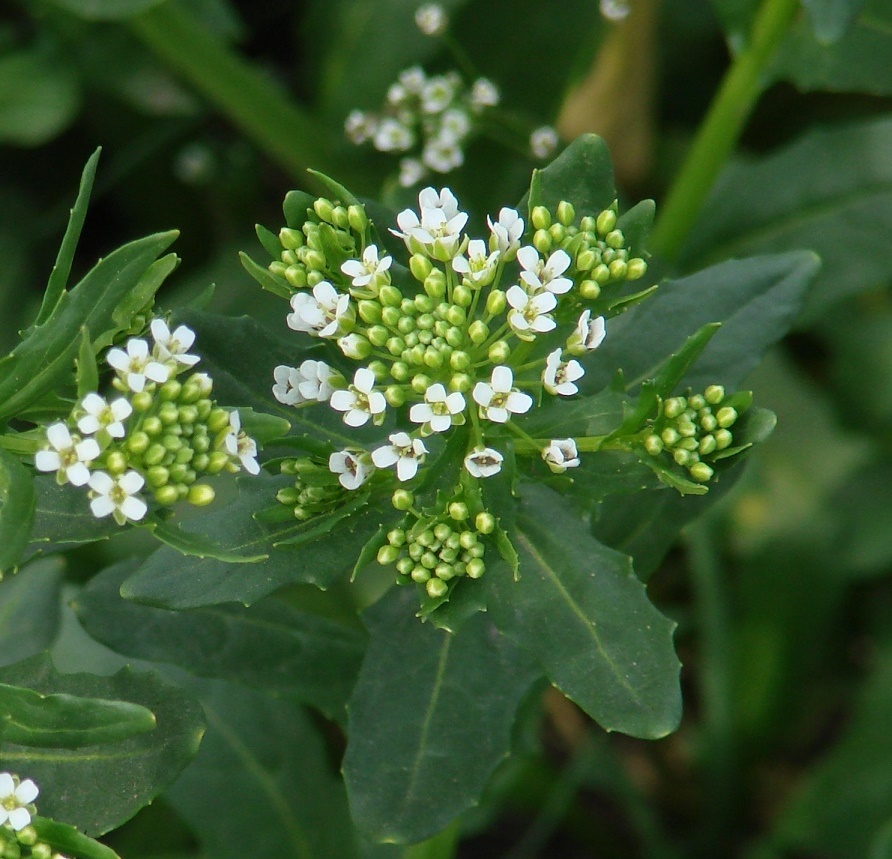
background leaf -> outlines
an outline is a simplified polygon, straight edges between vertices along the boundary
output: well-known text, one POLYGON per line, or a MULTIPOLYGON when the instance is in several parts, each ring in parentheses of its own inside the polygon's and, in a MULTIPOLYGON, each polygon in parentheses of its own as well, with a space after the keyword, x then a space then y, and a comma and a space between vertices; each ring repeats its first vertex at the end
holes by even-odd
POLYGON ((5 572, 10 572, 19 560, 27 544, 35 507, 35 494, 32 473, 15 458, 0 448, 0 580, 5 572))
POLYGON ((59 625, 63 563, 61 559, 46 559, 32 563, 0 582, 0 665, 10 665, 47 649, 56 637, 59 625))

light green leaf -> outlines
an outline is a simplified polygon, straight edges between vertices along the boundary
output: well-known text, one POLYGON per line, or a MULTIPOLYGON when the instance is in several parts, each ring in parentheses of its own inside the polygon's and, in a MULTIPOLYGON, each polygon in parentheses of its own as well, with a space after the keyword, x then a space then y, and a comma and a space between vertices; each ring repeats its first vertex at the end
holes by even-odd
POLYGON ((119 593, 120 586, 137 564, 123 561, 93 578, 72 604, 81 623, 92 637, 119 653, 139 659, 175 664, 198 676, 226 680, 281 693, 287 693, 338 721, 345 720, 345 705, 356 679, 367 636, 361 628, 315 615, 274 599, 263 600, 249 609, 236 605, 223 605, 180 612, 151 608, 123 600, 119 593))
POLYGON ((264 289, 279 297, 289 300, 293 293, 291 289, 284 283, 278 279, 266 268, 261 266, 245 253, 241 251, 239 255, 243 267, 248 274, 264 289))
POLYGON ((348 745, 343 767, 354 820, 358 828, 377 841, 403 843, 419 841, 441 830, 462 811, 476 804, 491 774, 510 751, 512 726, 517 708, 541 672, 517 646, 496 631, 485 614, 475 614, 453 635, 419 622, 414 616, 417 598, 413 588, 397 588, 366 614, 372 638, 349 708, 348 745))
POLYGON ((31 819, 32 823, 41 841, 48 844, 55 850, 60 852, 64 850, 66 855, 80 859, 120 859, 117 853, 110 848, 81 833, 75 828, 69 825, 38 816, 31 819))
POLYGON ((0 582, 0 665, 13 664, 47 649, 55 639, 59 626, 61 589, 63 564, 62 559, 46 559, 29 564, 16 574, 0 582))
POLYGON ((493 570, 495 594, 488 608, 500 630, 516 639, 541 662, 550 680, 604 728, 655 740, 675 730, 682 712, 678 677, 680 666, 671 644, 675 624, 659 613, 648 600, 645 589, 632 571, 631 560, 589 537, 579 511, 547 487, 524 484, 513 542, 520 556, 520 581, 493 570))
POLYGON ((35 502, 35 491, 32 473, 15 458, 0 448, 0 579, 12 570, 18 562, 28 542, 28 537, 34 516, 35 502))
POLYGON ((47 656, 42 656, 0 669, 0 683, 27 687, 46 694, 65 694, 88 698, 128 701, 145 707, 153 713, 157 721, 155 730, 95 748, 40 750, 6 742, 0 744, 0 757, 12 771, 25 772, 39 784, 53 786, 41 797, 40 810, 45 816, 66 821, 84 831, 98 835, 118 826, 149 802, 175 778, 196 752, 204 730, 200 705, 183 690, 164 684, 155 674, 134 672, 127 667, 111 677, 82 674, 58 674, 47 656))

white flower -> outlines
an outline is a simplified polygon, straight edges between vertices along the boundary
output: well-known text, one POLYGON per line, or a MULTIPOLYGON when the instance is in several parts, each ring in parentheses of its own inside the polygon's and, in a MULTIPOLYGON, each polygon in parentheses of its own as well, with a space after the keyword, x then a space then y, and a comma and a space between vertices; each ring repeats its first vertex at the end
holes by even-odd
POLYGON ((519 338, 527 341, 535 339, 536 334, 553 330, 556 326, 555 320, 547 314, 556 307, 557 300, 554 294, 550 292, 543 292, 531 297, 521 286, 515 284, 506 291, 506 299, 512 309, 508 314, 507 320, 512 329, 519 338))
POLYGON ((345 413, 343 420, 349 426, 358 427, 367 423, 370 418, 375 418, 375 423, 380 423, 386 409, 386 401, 384 395, 379 391, 374 390, 375 380, 374 372, 368 368, 360 368, 355 372, 353 384, 346 390, 335 390, 330 397, 330 405, 334 409, 345 413))
POLYGON ((313 288, 312 295, 306 292, 297 292, 291 298, 290 302, 293 312, 287 315, 286 322, 293 330, 324 338, 337 337, 343 325, 350 317, 350 298, 348 294, 340 295, 328 281, 321 281, 313 288))
POLYGON ((64 478, 75 486, 83 486, 90 480, 89 464, 100 456, 100 449, 96 440, 91 438, 80 441, 76 436, 72 437, 66 425, 60 422, 48 426, 46 432, 48 441, 52 448, 37 452, 35 456, 35 465, 38 470, 46 472, 56 471, 58 479, 64 478))
POLYGON ((442 6, 435 4, 426 4, 417 9, 415 15, 415 22, 420 31, 425 35, 430 36, 438 36, 444 33, 448 24, 448 18, 442 6))
POLYGON ((471 119, 466 109, 460 108, 450 108, 443 113, 440 119, 440 125, 439 136, 444 137, 451 137, 457 142, 467 136, 471 129, 471 119))
POLYGON ((341 266, 341 271, 352 279, 352 286, 357 287, 368 286, 374 279, 384 275, 390 267, 392 262, 392 257, 388 256, 379 259, 377 245, 367 245, 363 251, 361 261, 352 259, 344 262, 341 266))
POLYGON ((542 457, 552 472, 557 473, 563 473, 566 469, 579 466, 580 462, 576 444, 573 438, 565 439, 552 439, 549 446, 542 451, 542 457))
POLYGON ((397 476, 400 481, 409 481, 416 475, 419 463, 423 460, 427 450, 423 442, 419 439, 412 439, 406 432, 398 432, 388 436, 391 444, 378 448, 371 453, 372 460, 377 467, 384 468, 396 465, 397 476))
POLYGON ((366 481, 371 472, 365 454, 355 454, 347 450, 331 453, 329 460, 329 469, 332 473, 337 474, 340 484, 347 490, 356 490, 366 481))
POLYGON ((546 290, 557 295, 564 294, 572 288, 572 279, 561 277, 571 264, 571 258, 564 250, 558 249, 551 254, 546 262, 541 259, 537 250, 531 246, 520 247, 517 253, 517 259, 523 269, 519 275, 527 286, 528 291, 533 294, 546 290))
POLYGON ((286 365, 279 365, 274 368, 274 377, 275 383, 272 389, 273 395, 281 404, 295 406, 305 401, 299 390, 300 374, 297 369, 286 365))
POLYGON ((409 96, 409 92, 403 84, 399 82, 395 82, 388 88, 386 96, 386 101, 389 106, 396 108, 400 108, 407 100, 409 96))
POLYGON ((115 369, 124 380, 128 388, 133 392, 138 393, 144 390, 147 380, 158 383, 165 383, 170 376, 170 370, 168 366, 153 359, 150 355, 147 341, 136 338, 130 338, 126 345, 126 352, 118 348, 110 349, 106 357, 108 364, 115 369))
POLYGON ((408 150, 415 143, 415 137, 412 130, 395 118, 387 117, 378 122, 373 139, 375 148, 383 152, 399 152, 408 150))
POLYGON ((90 476, 89 486, 97 494, 91 501, 91 509, 95 517, 100 518, 113 514, 116 521, 123 525, 127 520, 138 521, 144 517, 147 511, 147 503, 136 495, 146 482, 138 472, 131 470, 116 478, 103 471, 97 471, 90 476))
POLYGON ((1 772, 0 777, 0 827, 8 823, 15 832, 21 831, 31 823, 31 812, 28 806, 35 800, 39 793, 37 786, 32 780, 27 779, 16 785, 16 780, 9 772, 1 772))
POLYGON ((456 81, 449 76, 435 76, 426 81, 421 90, 420 94, 422 111, 429 114, 438 114, 447 108, 454 98, 456 90, 456 81))
POLYGON ((551 126, 546 125, 536 129, 531 133, 529 141, 531 153, 537 158, 542 159, 548 159, 556 150, 560 141, 556 130, 551 126))
POLYGON ((411 422, 429 426, 431 432, 443 432, 449 429, 454 423, 459 424, 463 422, 462 413, 465 407, 465 400, 461 392, 452 392, 447 395, 445 387, 440 382, 430 386, 425 393, 425 402, 417 403, 410 408, 409 415, 411 422))
POLYGON ((513 373, 509 367, 501 365, 493 368, 490 383, 478 382, 473 389, 473 399, 480 407, 480 416, 497 423, 504 423, 510 418, 511 414, 524 414, 531 408, 533 402, 532 397, 513 388, 513 373))
POLYGON ((601 345, 606 335, 606 324, 603 315, 591 320, 591 310, 587 309, 581 314, 574 332, 567 340, 567 349, 573 354, 582 354, 587 351, 593 351, 601 345))
POLYGON ((500 452, 492 448, 478 448, 466 457, 464 461, 465 468, 474 478, 484 478, 492 476, 499 472, 504 458, 500 452))
POLYGON ((422 67, 416 65, 408 68, 400 72, 398 76, 398 80, 408 93, 419 95, 427 79, 424 71, 422 67))
POLYGON ((441 261, 450 260, 460 252, 462 243, 461 232, 468 220, 468 215, 458 210, 458 202, 448 187, 438 192, 431 186, 422 190, 419 194, 420 217, 410 209, 403 210, 396 218, 401 231, 391 230, 393 234, 403 239, 410 252, 426 252, 441 261))
POLYGON ((455 271, 460 273, 469 284, 475 287, 480 287, 488 285, 494 277, 500 254, 498 249, 487 255, 487 245, 483 240, 475 239, 469 242, 467 249, 467 257, 459 255, 452 260, 452 266, 455 271))
POLYGON ((584 369, 575 359, 567 362, 562 361, 562 349, 558 348, 549 354, 546 359, 546 364, 542 374, 542 380, 545 390, 552 395, 568 396, 578 393, 578 386, 574 383, 584 376, 584 369))
POLYGON ((273 370, 276 383, 273 387, 273 393, 277 400, 286 405, 296 405, 309 401, 327 402, 333 391, 331 383, 334 372, 325 362, 307 359, 297 369, 286 365, 279 365, 273 370))
POLYGON ((498 88, 491 80, 482 77, 475 80, 472 86, 470 94, 470 100, 473 107, 478 109, 486 107, 490 107, 498 105, 500 98, 500 94, 498 88))
POLYGON ((452 135, 439 135, 428 140, 422 151, 422 161, 425 166, 434 172, 447 173, 463 164, 464 160, 464 154, 460 144, 452 135))
POLYGON ((425 175, 427 171, 421 161, 415 158, 404 158, 400 160, 400 171, 398 181, 401 187, 411 187, 419 182, 425 175))
POLYGON ((604 18, 613 22, 618 22, 624 20, 629 14, 631 10, 628 0, 600 0, 600 11, 604 18))
POLYGON ((345 121, 344 127, 347 138, 353 143, 357 145, 361 145, 371 139, 374 135, 377 129, 378 121, 374 115, 358 110, 352 110, 348 115, 345 121))
POLYGON ((194 331, 184 325, 178 326, 172 334, 163 319, 152 319, 150 329, 157 348, 153 351, 156 358, 161 361, 166 362, 171 360, 186 367, 194 366, 201 358, 197 355, 186 354, 194 343, 196 336, 194 331))
POLYGON ((89 393, 80 401, 80 407, 87 413, 78 419, 78 427, 84 434, 92 434, 104 429, 111 436, 115 438, 121 438, 126 434, 123 422, 133 411, 130 402, 121 396, 110 403, 96 393, 89 393))
POLYGON ((524 222, 516 210, 504 206, 500 211, 498 221, 494 223, 488 216, 487 220, 491 233, 490 246, 493 250, 498 249, 503 256, 508 260, 512 259, 519 246, 524 229, 524 222))
POLYGON ((254 476, 259 473, 260 467, 256 460, 257 452, 257 444, 241 428, 240 416, 238 411, 231 411, 230 416, 230 430, 224 438, 224 446, 229 455, 238 457, 243 468, 254 476))

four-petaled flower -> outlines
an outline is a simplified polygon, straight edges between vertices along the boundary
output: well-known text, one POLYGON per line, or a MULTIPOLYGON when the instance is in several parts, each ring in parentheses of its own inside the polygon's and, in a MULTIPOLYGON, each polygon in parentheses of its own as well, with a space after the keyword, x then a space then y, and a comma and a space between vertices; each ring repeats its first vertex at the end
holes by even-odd
POLYGON ((551 126, 546 125, 536 129, 531 133, 529 141, 532 154, 539 159, 545 159, 550 157, 556 150, 559 144, 560 140, 556 130, 551 126))
POLYGON ((368 463, 367 455, 363 452, 359 454, 346 450, 331 453, 329 460, 329 470, 333 473, 338 475, 338 479, 343 488, 350 490, 356 490, 364 483, 371 473, 368 463))
POLYGON ((455 391, 448 394, 445 388, 440 382, 432 385, 425 391, 425 402, 415 404, 410 408, 409 415, 411 421, 423 425, 422 432, 427 428, 433 433, 444 432, 454 424, 463 423, 463 413, 465 406, 465 399, 461 393, 455 391))
POLYGON ((257 443, 241 429, 240 417, 238 411, 231 411, 230 416, 230 429, 224 439, 224 445, 226 450, 230 455, 238 457, 242 466, 248 473, 255 475, 259 473, 260 467, 256 460, 257 452, 257 443))
POLYGON ((123 397, 118 398, 110 403, 96 393, 89 393, 81 401, 80 405, 85 413, 77 422, 79 430, 88 435, 104 430, 113 438, 123 438, 125 434, 123 422, 133 411, 131 404, 123 397))
POLYGON ((170 370, 168 366, 156 360, 150 355, 148 344, 144 339, 130 338, 126 345, 126 351, 119 348, 111 348, 107 354, 106 360, 120 375, 129 389, 136 393, 142 392, 146 386, 147 380, 157 383, 165 383, 170 376, 170 370))
POLYGON ((406 432, 399 432, 389 435, 390 445, 380 447, 372 452, 372 461, 378 468, 384 468, 396 465, 397 476, 400 481, 409 481, 416 475, 419 463, 424 460, 424 455, 428 452, 422 440, 418 439, 412 439, 406 432))
POLYGON ((112 514, 117 522, 122 525, 127 521, 140 521, 147 512, 147 503, 136 494, 143 488, 145 480, 138 472, 132 470, 114 478, 105 471, 96 471, 90 476, 89 486, 96 494, 90 504, 94 516, 101 518, 112 514))
POLYGON ((470 97, 471 105, 475 108, 479 109, 498 105, 500 100, 500 94, 497 86, 489 79, 482 77, 476 79, 471 88, 470 97))
POLYGON ((389 117, 383 119, 376 127, 373 138, 375 148, 383 152, 401 152, 410 149, 416 140, 412 130, 394 118, 389 117))
POLYGON ((548 315, 557 305, 555 294, 545 291, 531 297, 521 286, 515 284, 508 289, 505 296, 508 304, 513 308, 508 314, 507 320, 514 333, 521 339, 529 341, 534 339, 537 334, 553 330, 556 326, 554 319, 548 315))
POLYGON ((9 772, 1 772, 0 777, 0 827, 7 823, 16 832, 20 831, 29 825, 32 818, 31 811, 28 807, 37 798, 39 791, 33 780, 27 779, 16 784, 16 780, 9 772))
POLYGON ((473 389, 473 399, 479 405, 480 416, 497 423, 506 423, 512 414, 524 414, 531 408, 533 402, 532 397, 513 388, 513 372, 506 366, 498 366, 493 369, 490 383, 478 382, 473 389))
POLYGON ((584 376, 584 370, 577 360, 562 361, 562 349, 558 348, 549 354, 546 359, 546 365, 542 374, 542 380, 545 390, 552 395, 569 396, 578 393, 578 386, 574 383, 584 376))
POLYGON ((396 218, 400 230, 390 230, 393 234, 403 239, 411 253, 420 252, 426 253, 441 261, 450 260, 460 252, 462 243, 461 232, 468 220, 468 215, 458 210, 458 202, 450 189, 444 188, 438 192, 433 187, 427 187, 419 193, 420 216, 410 209, 403 210, 396 218))
POLYGON ((572 437, 564 439, 552 439, 549 446, 542 450, 542 457, 552 472, 561 474, 569 468, 578 467, 580 463, 576 443, 572 437))
POLYGON ((485 478, 495 475, 500 471, 504 457, 500 452, 492 448, 477 448, 465 458, 464 463, 466 469, 474 478, 485 478))
POLYGON ((494 277, 500 254, 498 248, 487 255, 487 244, 482 240, 476 239, 470 241, 467 248, 467 258, 462 255, 456 256, 452 261, 452 268, 457 272, 463 275, 468 284, 474 287, 480 287, 488 285, 494 277))
POLYGON ((331 407, 338 411, 345 412, 343 420, 345 424, 354 427, 359 427, 367 423, 370 418, 374 418, 376 424, 382 423, 387 404, 383 393, 374 389, 375 381, 374 372, 368 368, 360 368, 355 372, 353 383, 345 390, 337 390, 332 393, 330 400, 331 407))
POLYGON ((491 234, 490 247, 499 250, 505 259, 511 259, 516 255, 524 229, 524 222, 515 209, 504 207, 500 209, 498 220, 494 223, 488 215, 487 221, 491 234))
POLYGON ((178 326, 172 333, 164 320, 156 318, 151 323, 150 329, 155 343, 155 357, 162 362, 173 361, 186 367, 194 366, 200 359, 199 355, 187 354, 194 343, 196 336, 194 331, 184 325, 178 326))
POLYGON ((564 250, 560 249, 553 252, 545 262, 541 259, 537 250, 531 246, 524 246, 517 251, 517 258, 522 268, 520 275, 529 292, 534 295, 544 290, 559 295, 567 293, 572 287, 572 280, 561 276, 568 268, 572 261, 570 257, 564 250))
POLYGON ((88 483, 90 477, 89 464, 100 456, 100 448, 95 439, 89 438, 81 441, 77 436, 73 437, 64 423, 51 424, 46 430, 47 439, 52 448, 37 452, 35 456, 35 465, 38 470, 47 472, 56 470, 58 479, 62 482, 66 480, 76 486, 82 486, 88 483))
POLYGON ((417 9, 415 15, 415 22, 420 31, 427 36, 438 36, 445 32, 448 23, 448 19, 442 6, 438 4, 425 4, 417 9))
POLYGON ((377 245, 368 245, 363 251, 361 261, 353 259, 345 261, 341 267, 341 271, 352 279, 352 286, 357 287, 363 287, 367 286, 375 279, 387 272, 392 262, 392 257, 388 256, 379 259, 377 245))
POLYGON ((587 309, 581 314, 574 331, 568 339, 566 348, 573 354, 580 354, 597 349, 603 341, 606 335, 606 324, 603 315, 591 320, 591 310, 587 309))
POLYGON ((293 295, 290 301, 293 312, 287 315, 286 322, 293 330, 324 338, 337 337, 350 317, 350 298, 348 294, 340 295, 329 281, 321 281, 313 288, 312 293, 298 292, 293 295))

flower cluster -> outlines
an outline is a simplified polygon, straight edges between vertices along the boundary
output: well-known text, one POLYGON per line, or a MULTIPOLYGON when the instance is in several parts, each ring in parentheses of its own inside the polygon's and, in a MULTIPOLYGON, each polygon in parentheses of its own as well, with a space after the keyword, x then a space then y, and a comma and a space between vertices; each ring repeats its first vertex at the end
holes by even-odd
POLYGON ((129 339, 124 348, 111 348, 104 358, 116 375, 111 384, 119 396, 105 397, 90 391, 77 402, 67 419, 46 427, 46 443, 34 458, 38 471, 55 472, 58 482, 89 489, 91 511, 98 519, 111 515, 119 524, 143 520, 148 511, 147 493, 160 506, 169 506, 182 499, 201 507, 214 499, 214 489, 198 478, 242 468, 255 475, 259 470, 256 444, 242 431, 239 414, 216 406, 211 398, 213 383, 208 374, 191 372, 200 356, 190 353, 196 334, 184 325, 171 332, 165 320, 155 318, 150 327, 152 342, 136 337, 129 339))
POLYGON ((50 844, 42 841, 32 821, 37 812, 34 802, 39 794, 37 785, 30 779, 21 780, 17 775, 7 772, 0 772, 0 856, 21 859, 67 859, 61 853, 55 852, 50 844))

